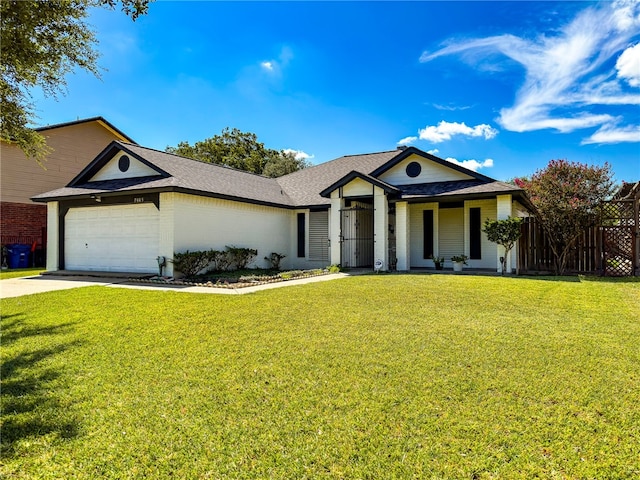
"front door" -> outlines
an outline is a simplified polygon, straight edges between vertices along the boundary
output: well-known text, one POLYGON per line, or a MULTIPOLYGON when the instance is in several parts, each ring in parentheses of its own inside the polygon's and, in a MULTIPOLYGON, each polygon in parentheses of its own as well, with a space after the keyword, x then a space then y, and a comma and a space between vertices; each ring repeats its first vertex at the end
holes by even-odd
POLYGON ((372 206, 359 202, 341 210, 341 265, 346 268, 373 267, 374 247, 374 233, 373 210, 372 206))

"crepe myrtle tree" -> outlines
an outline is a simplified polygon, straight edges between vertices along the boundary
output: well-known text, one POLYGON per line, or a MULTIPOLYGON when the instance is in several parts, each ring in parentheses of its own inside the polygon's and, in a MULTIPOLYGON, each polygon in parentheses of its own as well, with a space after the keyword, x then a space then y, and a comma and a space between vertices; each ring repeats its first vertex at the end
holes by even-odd
POLYGON ((593 166, 565 160, 551 160, 546 168, 539 170, 530 178, 515 179, 515 183, 526 192, 535 210, 535 214, 547 236, 554 257, 555 273, 560 276, 566 271, 569 258, 577 240, 588 227, 600 224, 602 220, 602 207, 605 201, 609 199, 615 190, 610 164, 606 163, 602 166, 593 166))
POLYGON ((522 218, 518 217, 509 217, 506 219, 496 220, 486 219, 483 226, 483 231, 487 236, 488 240, 501 246, 504 248, 504 261, 502 261, 502 274, 504 275, 506 268, 508 255, 521 235, 521 228, 522 218))

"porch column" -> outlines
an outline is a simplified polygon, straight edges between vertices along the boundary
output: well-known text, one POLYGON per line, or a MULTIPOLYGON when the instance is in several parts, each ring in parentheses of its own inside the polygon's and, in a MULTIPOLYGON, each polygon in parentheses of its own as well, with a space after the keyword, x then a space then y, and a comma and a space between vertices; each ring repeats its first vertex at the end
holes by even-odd
POLYGON ((176 194, 172 192, 160 193, 159 246, 158 256, 164 256, 167 260, 164 270, 164 275, 169 276, 174 276, 174 264, 168 259, 173 259, 175 250, 175 200, 176 194))
POLYGON ((385 192, 381 187, 374 186, 374 263, 378 260, 383 260, 383 270, 387 271, 389 267, 388 262, 388 204, 385 192))
POLYGON ((409 210, 409 206, 407 202, 396 202, 396 246, 397 268, 398 271, 410 271, 410 231, 409 210))
MULTIPOLYGON (((497 195, 497 220, 503 220, 512 215, 512 195, 508 194, 509 195, 497 195)), ((506 267, 505 271, 509 273, 512 271, 512 262, 513 250, 505 257, 506 267)), ((505 256, 504 249, 498 246, 497 248, 498 252, 497 259, 497 272, 502 272, 502 266, 500 262, 500 257, 505 256)))
POLYGON ((47 202, 47 234, 46 257, 46 271, 59 271, 59 259, 59 201, 47 202))
POLYGON ((341 235, 341 210, 344 204, 343 200, 340 195, 340 190, 338 189, 331 192, 331 207, 329 211, 330 253, 330 265, 336 265, 341 264, 341 245, 340 241, 341 235))

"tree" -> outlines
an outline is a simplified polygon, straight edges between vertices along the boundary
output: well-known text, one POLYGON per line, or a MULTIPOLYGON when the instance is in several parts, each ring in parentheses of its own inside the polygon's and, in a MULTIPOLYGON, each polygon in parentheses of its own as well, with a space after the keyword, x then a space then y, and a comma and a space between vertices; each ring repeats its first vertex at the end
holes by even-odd
POLYGON ((602 166, 593 166, 565 160, 552 160, 545 169, 539 170, 529 179, 517 179, 516 184, 524 189, 535 209, 535 213, 549 239, 549 244, 554 256, 555 271, 559 276, 565 272, 570 254, 577 240, 586 228, 601 223, 602 205, 613 194, 614 186, 610 164, 606 163, 602 166))
POLYGON ((60 0, 48 1, 26 0, 1 0, 0 5, 0 46, 0 99, 2 107, 0 114, 0 138, 4 141, 16 144, 27 156, 42 161, 48 152, 44 137, 29 127, 37 117, 29 89, 40 87, 45 95, 56 97, 65 91, 66 85, 65 76, 79 67, 99 77, 98 56, 95 46, 97 42, 95 34, 86 22, 90 7, 99 6, 113 8, 119 3, 123 11, 134 20, 147 11, 149 0, 60 0))
POLYGON ((510 251, 514 246, 516 241, 520 238, 521 232, 521 227, 522 219, 519 217, 508 217, 507 219, 497 220, 486 219, 483 227, 483 231, 487 236, 488 240, 502 246, 504 249, 504 260, 502 263, 502 274, 506 272, 507 258, 510 251))
POLYGON ((236 128, 232 129, 226 128, 220 134, 196 143, 192 145, 187 142, 181 142, 175 147, 168 146, 165 150, 171 153, 210 163, 229 166, 238 169, 274 178, 308 167, 307 162, 303 159, 296 159, 293 154, 267 148, 259 141, 254 133, 243 132, 236 128))

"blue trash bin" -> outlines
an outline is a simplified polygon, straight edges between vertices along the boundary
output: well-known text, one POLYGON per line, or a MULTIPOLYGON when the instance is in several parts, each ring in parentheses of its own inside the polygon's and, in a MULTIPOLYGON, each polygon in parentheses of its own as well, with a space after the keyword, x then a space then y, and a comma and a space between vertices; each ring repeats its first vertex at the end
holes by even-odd
POLYGON ((8 255, 8 265, 10 269, 23 268, 29 268, 29 261, 31 246, 22 244, 13 244, 8 247, 7 251, 8 255))

